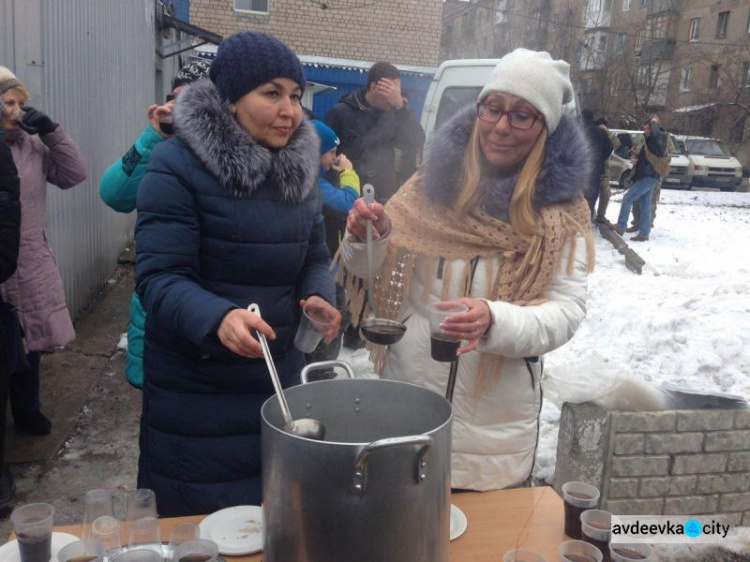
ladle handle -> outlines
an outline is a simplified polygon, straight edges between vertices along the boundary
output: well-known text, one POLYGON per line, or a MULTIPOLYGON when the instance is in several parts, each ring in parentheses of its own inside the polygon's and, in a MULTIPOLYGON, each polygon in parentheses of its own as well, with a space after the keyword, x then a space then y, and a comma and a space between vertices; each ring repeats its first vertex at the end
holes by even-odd
MULTIPOLYGON (((285 397, 283 391, 267 340, 264 334, 256 330, 255 332, 260 342, 264 354, 264 358, 271 377, 274 388, 279 401, 287 430, 291 431, 295 428, 295 424, 285 397)), ((255 302, 248 306, 248 311, 262 318, 259 307, 255 302)))
MULTIPOLYGON (((368 289, 368 299, 373 316, 377 316, 375 309, 375 287, 373 271, 373 229, 372 220, 368 219, 366 222, 366 247, 367 267, 368 289)), ((375 200, 375 194, 374 187, 370 183, 363 185, 363 197, 368 206, 372 205, 375 200)))

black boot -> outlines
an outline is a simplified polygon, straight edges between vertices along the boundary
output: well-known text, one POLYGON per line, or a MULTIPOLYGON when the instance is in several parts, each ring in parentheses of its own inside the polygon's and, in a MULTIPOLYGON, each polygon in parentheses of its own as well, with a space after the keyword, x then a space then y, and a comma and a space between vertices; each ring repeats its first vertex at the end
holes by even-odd
POLYGON ((51 421, 39 410, 31 410, 31 411, 15 413, 14 417, 16 432, 20 434, 37 435, 48 435, 51 431, 51 421))
POLYGON ((0 469, 0 510, 4 509, 10 506, 12 503, 16 488, 14 478, 12 474, 4 464, 0 469))

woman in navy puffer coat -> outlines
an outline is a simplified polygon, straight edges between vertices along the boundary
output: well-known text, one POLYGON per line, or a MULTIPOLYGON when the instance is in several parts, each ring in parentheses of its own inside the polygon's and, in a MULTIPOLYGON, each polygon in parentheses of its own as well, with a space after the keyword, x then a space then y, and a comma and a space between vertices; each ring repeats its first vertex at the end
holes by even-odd
POLYGON ((338 328, 340 314, 329 304, 335 300, 317 182, 318 142, 314 128, 302 116, 300 101, 305 82, 298 58, 274 36, 245 31, 226 39, 220 47, 208 80, 197 81, 181 93, 173 115, 178 136, 155 147, 138 195, 136 288, 147 313, 144 359, 144 389, 138 486, 155 489, 159 513, 168 516, 208 513, 228 506, 261 503, 260 408, 273 390, 258 341, 251 334, 251 329, 266 333, 283 385, 297 384, 305 360, 293 343, 304 301, 326 310, 335 325, 326 335, 329 340, 338 328), (259 303, 264 320, 246 310, 251 302, 259 303))

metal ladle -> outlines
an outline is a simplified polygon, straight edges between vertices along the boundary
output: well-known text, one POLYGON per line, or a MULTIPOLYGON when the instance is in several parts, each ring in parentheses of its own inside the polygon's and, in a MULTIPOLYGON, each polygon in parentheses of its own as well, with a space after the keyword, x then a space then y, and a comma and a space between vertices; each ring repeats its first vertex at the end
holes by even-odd
MULTIPOLYGON (((279 401, 285 424, 283 429, 288 433, 314 440, 324 440, 325 436, 325 426, 318 420, 310 418, 304 418, 296 420, 293 419, 281 385, 275 365, 271 355, 266 336, 259 331, 255 331, 261 345, 268 370, 270 374, 275 391, 279 401)), ((261 317, 259 306, 254 303, 248 307, 248 311, 261 317)))
MULTIPOLYGON (((367 341, 379 345, 393 345, 403 337, 407 327, 402 323, 388 319, 374 317, 361 322, 359 327, 363 336, 367 341)), ((372 220, 368 219, 366 223, 366 245, 368 288, 368 298, 371 309, 375 315, 375 287, 373 271, 373 230, 372 220)), ((363 188, 363 196, 368 206, 375 202, 374 187, 370 184, 365 184, 363 188)))

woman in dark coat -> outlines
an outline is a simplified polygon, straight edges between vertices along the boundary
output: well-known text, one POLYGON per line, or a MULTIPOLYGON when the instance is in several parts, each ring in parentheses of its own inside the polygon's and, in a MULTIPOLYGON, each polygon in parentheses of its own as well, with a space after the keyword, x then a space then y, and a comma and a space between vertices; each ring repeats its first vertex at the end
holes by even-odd
POLYGON ((206 513, 237 504, 261 504, 260 407, 273 391, 260 346, 250 330, 263 332, 270 340, 271 351, 284 386, 297 384, 305 360, 293 343, 304 302, 323 309, 333 322, 326 337, 329 341, 339 328, 340 316, 332 304, 335 300, 317 181, 319 153, 316 131, 302 115, 301 99, 305 82, 300 61, 288 47, 272 36, 255 32, 241 32, 222 42, 210 71, 210 80, 197 81, 182 92, 173 113, 177 136, 156 146, 137 198, 137 291, 147 313, 144 359, 144 392, 138 486, 155 490, 160 515, 171 516, 206 513), (263 319, 245 310, 252 302, 259 304, 263 319))

